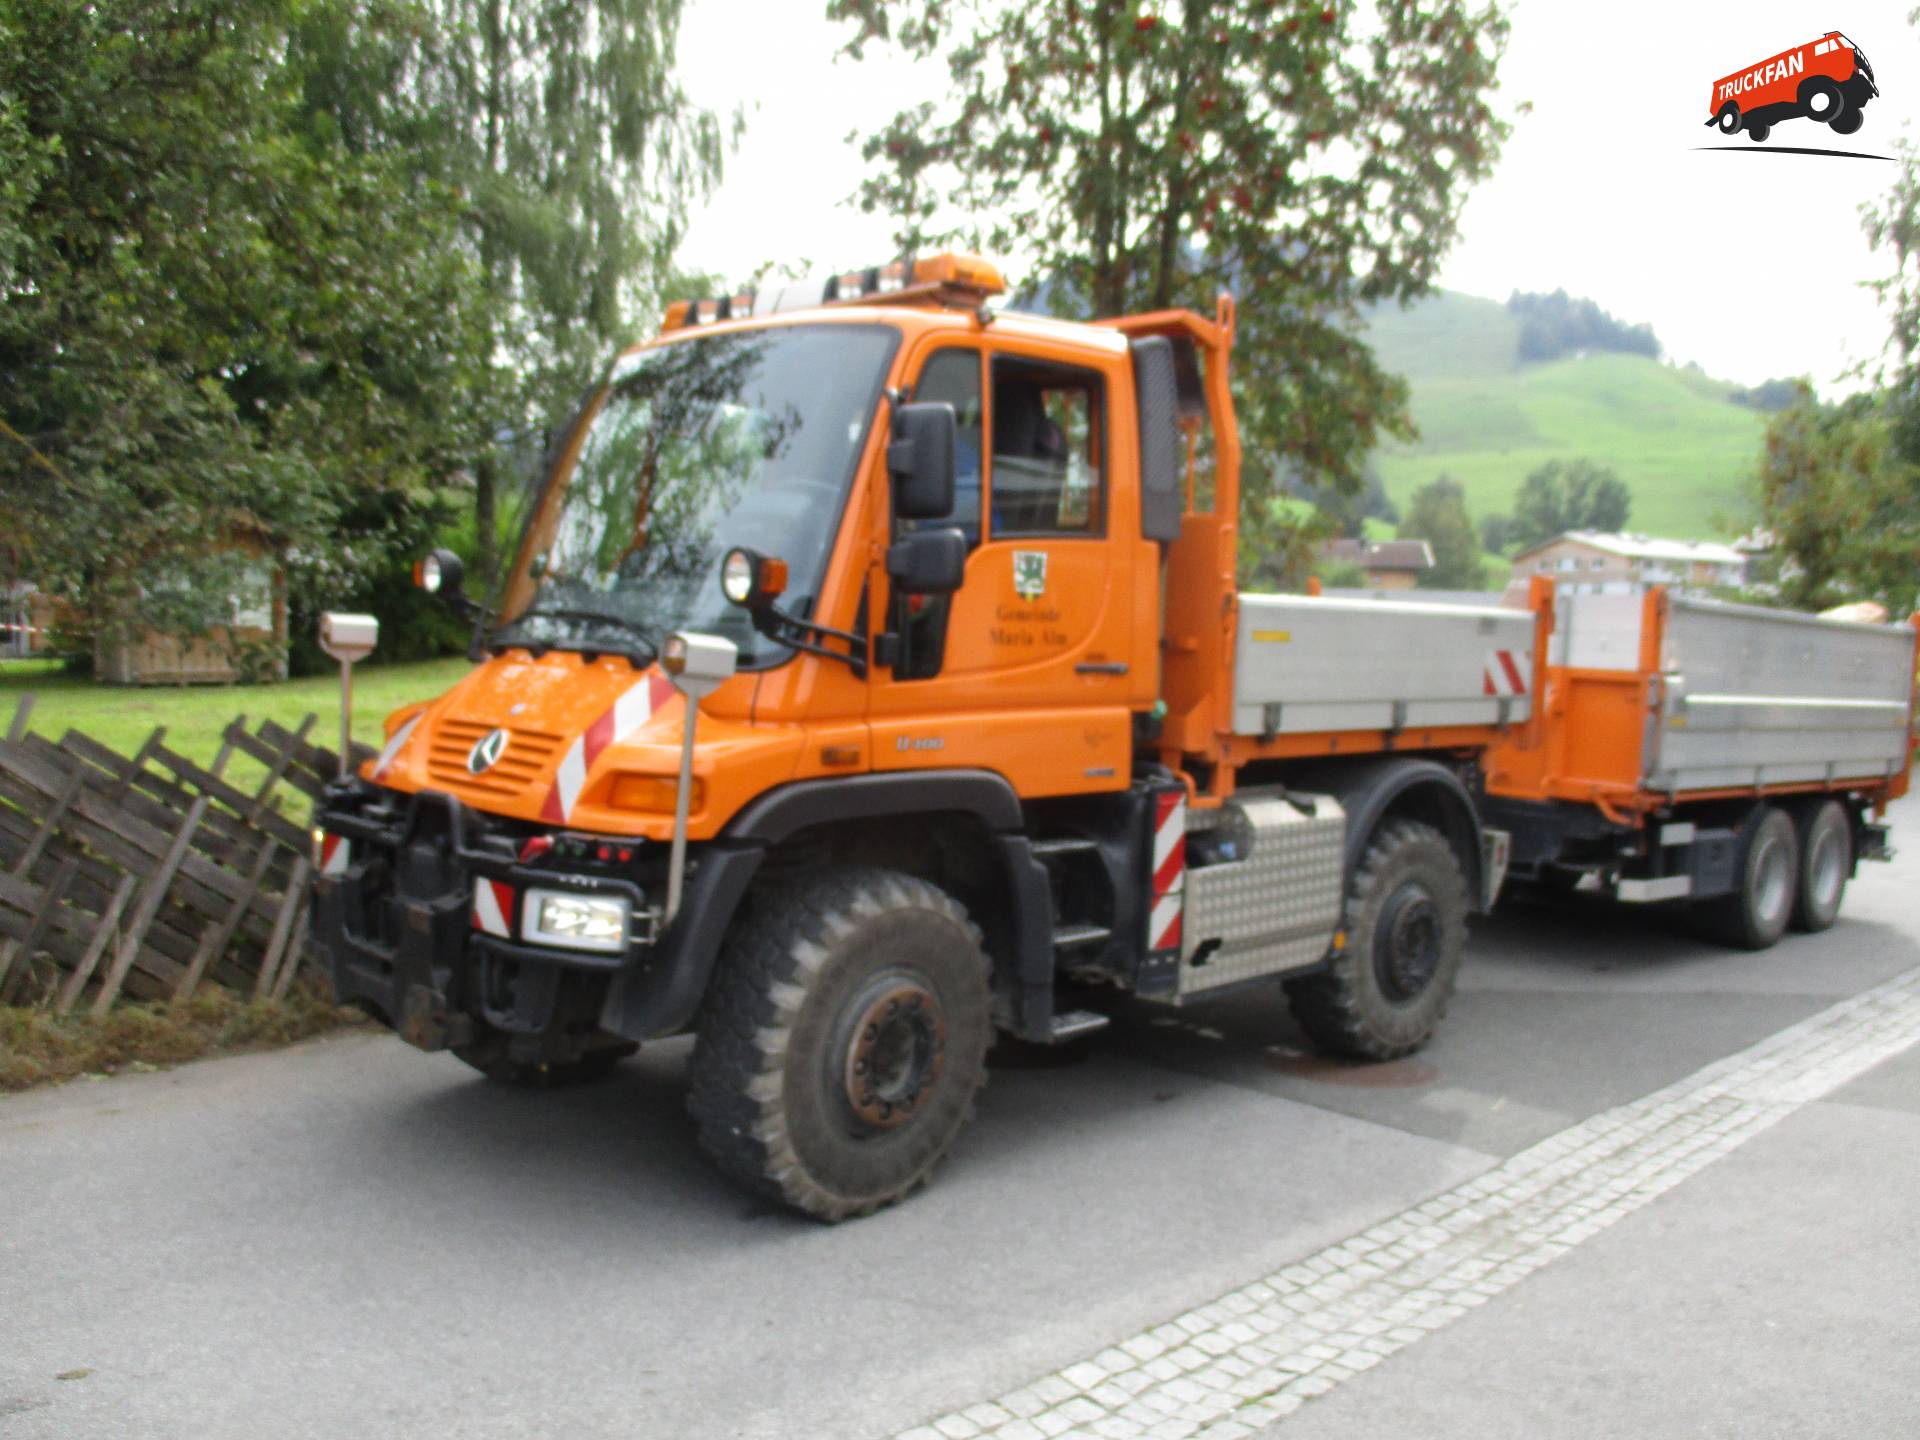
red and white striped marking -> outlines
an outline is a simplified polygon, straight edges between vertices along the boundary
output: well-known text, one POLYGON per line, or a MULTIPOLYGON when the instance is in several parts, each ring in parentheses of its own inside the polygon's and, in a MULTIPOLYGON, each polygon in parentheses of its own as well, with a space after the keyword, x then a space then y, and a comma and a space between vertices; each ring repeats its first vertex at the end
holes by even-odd
POLYGON ((478 877, 475 882, 472 927, 490 935, 511 940, 513 934, 511 919, 515 904, 515 892, 510 884, 485 877, 478 877))
POLYGON ((408 741, 423 715, 423 711, 417 713, 402 724, 388 740, 373 764, 370 778, 378 780, 388 771, 408 741))
POLYGON ((328 832, 324 833, 321 841, 319 873, 323 875, 336 875, 344 873, 350 864, 351 856, 351 844, 345 837, 328 832))
POLYGON ((1178 948, 1181 944, 1184 895, 1186 823, 1186 798, 1183 792, 1173 791, 1157 795, 1153 852, 1152 904, 1148 932, 1150 952, 1178 948))
POLYGON ((1483 675, 1485 695, 1497 697, 1517 697, 1528 693, 1531 657, 1523 652, 1502 649, 1487 652, 1483 675))
POLYGON ((665 675, 654 669, 626 691, 574 741, 560 761, 553 785, 543 806, 542 818, 553 823, 567 823, 591 769, 603 751, 649 721, 677 693, 665 675))

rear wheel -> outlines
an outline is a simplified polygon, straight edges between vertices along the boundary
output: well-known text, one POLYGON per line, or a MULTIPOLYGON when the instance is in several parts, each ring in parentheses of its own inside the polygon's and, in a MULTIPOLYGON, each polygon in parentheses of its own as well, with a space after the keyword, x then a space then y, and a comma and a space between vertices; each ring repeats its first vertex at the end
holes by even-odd
POLYGON ((1740 113, 1737 105, 1728 102, 1718 113, 1715 123, 1721 132, 1730 135, 1737 133, 1740 129, 1740 113))
POLYGON ((928 882, 889 870, 845 869, 813 883, 769 892, 729 943, 709 990, 690 1067, 690 1106, 702 1148, 723 1172, 745 1187, 823 1219, 841 1221, 895 1203, 928 1181, 970 1118, 992 1035, 989 969, 977 931, 958 902, 928 882))
POLYGON ((1764 123, 1753 123, 1748 126, 1747 133, 1750 140, 1757 143, 1766 141, 1771 132, 1771 125, 1764 123))
POLYGON ((1736 889, 1733 894, 1699 904, 1696 911, 1708 933, 1726 943, 1753 950, 1767 949, 1782 936, 1793 913, 1799 878, 1799 848, 1794 825, 1788 814, 1774 806, 1763 806, 1746 827, 1736 867, 1736 889))
POLYGON ((1844 805, 1830 798, 1805 811, 1799 831, 1798 886, 1792 921, 1795 928, 1809 933, 1825 930, 1835 922, 1841 907, 1852 862, 1851 824, 1844 805))
POLYGON ((1446 839, 1434 827, 1411 821, 1393 821, 1381 829, 1370 844, 1347 890, 1347 944, 1325 972, 1289 982, 1286 987, 1294 1016, 1316 1044, 1329 1051, 1361 1059, 1386 1060, 1408 1055, 1425 1043, 1446 1011, 1464 953, 1468 891, 1458 860, 1446 839))

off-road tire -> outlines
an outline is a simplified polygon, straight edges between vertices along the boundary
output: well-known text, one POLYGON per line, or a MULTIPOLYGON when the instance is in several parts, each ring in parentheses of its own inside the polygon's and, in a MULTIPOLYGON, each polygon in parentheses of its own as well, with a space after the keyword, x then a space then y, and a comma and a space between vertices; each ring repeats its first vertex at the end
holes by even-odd
POLYGON ((1349 883, 1346 901, 1346 944, 1323 972, 1286 983, 1293 1016, 1317 1046, 1332 1053, 1371 1061, 1398 1059, 1422 1047, 1446 1012, 1464 954, 1468 911, 1467 885, 1457 855, 1440 831, 1422 823, 1400 819, 1386 824, 1371 840, 1349 883), (1431 947, 1421 946, 1414 975, 1395 970, 1394 958, 1406 943, 1408 923, 1431 930, 1431 947))
POLYGON ((1766 141, 1771 134, 1771 124, 1754 122, 1748 125, 1747 134, 1750 141, 1757 143, 1766 141))
POLYGON ((1841 908, 1853 860, 1852 824, 1845 808, 1838 800, 1826 799, 1803 809, 1797 817, 1798 858, 1796 895, 1791 923, 1794 929, 1808 933, 1822 932, 1834 924, 1841 908))
POLYGON ((1716 126, 1723 134, 1732 135, 1738 133, 1741 128, 1740 112, 1738 106, 1730 102, 1718 112, 1715 121, 1716 126))
POLYGON ((704 1002, 690 1066, 689 1104, 701 1147, 725 1175, 754 1192, 829 1222, 858 1217, 897 1202, 927 1182, 971 1117, 992 1036, 990 970, 979 933, 958 901, 925 880, 882 869, 848 868, 756 896, 749 916, 728 939, 704 1002), (854 1069, 875 1031, 862 1020, 900 992, 909 1010, 881 1024, 903 1026, 906 1059, 895 1070, 897 1112, 883 1095, 857 1093, 854 1069))
POLYGON ((1702 932, 1722 943, 1755 951, 1769 948, 1783 936, 1792 915, 1800 871, 1798 839, 1792 818, 1778 806, 1764 805, 1744 828, 1735 864, 1736 889, 1731 894, 1702 902, 1693 908, 1702 932))
POLYGON ((1843 112, 1827 123, 1835 133, 1842 135, 1851 135, 1858 132, 1864 124, 1864 112, 1860 109, 1853 109, 1843 112))
POLYGON ((598 1081, 611 1074, 619 1062, 637 1051, 640 1047, 631 1041, 592 1050, 574 1060, 548 1064, 527 1062, 510 1057, 508 1035, 493 1033, 473 1043, 451 1047, 455 1056, 494 1082, 522 1088, 561 1088, 598 1081))

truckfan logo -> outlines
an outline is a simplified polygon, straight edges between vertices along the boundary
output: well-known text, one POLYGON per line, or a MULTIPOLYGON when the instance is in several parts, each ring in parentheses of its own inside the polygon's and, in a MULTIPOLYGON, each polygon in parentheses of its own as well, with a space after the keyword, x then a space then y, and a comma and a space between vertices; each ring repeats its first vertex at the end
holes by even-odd
POLYGON ((496 728, 484 736, 474 744, 467 759, 467 767, 472 774, 477 775, 485 772, 498 762, 508 747, 509 733, 506 729, 496 728))
MULTIPOLYGON (((1752 142, 1765 142, 1775 125, 1794 118, 1807 118, 1843 136, 1857 132, 1863 124, 1866 103, 1880 94, 1872 67, 1859 47, 1840 31, 1829 31, 1819 38, 1791 48, 1715 81, 1710 90, 1709 117, 1705 122, 1731 137, 1744 131, 1752 142)), ((1779 147, 1801 153, 1850 153, 1779 147)))
POLYGON ((1022 600, 1033 600, 1039 598, 1046 590, 1047 552, 1023 551, 1013 551, 1013 580, 1016 593, 1022 600))

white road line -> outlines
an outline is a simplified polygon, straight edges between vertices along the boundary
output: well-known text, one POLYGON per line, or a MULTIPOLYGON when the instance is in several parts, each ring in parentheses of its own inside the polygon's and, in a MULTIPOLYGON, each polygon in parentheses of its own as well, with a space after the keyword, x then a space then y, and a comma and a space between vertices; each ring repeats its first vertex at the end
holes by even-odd
POLYGON ((1564 1130, 1478 1177, 1333 1246, 997 1399, 951 1413, 897 1435, 893 1440, 1039 1440, 1043 1437, 1098 1437, 1102 1440, 1236 1440, 1247 1437, 1502 1292, 1801 1108, 1920 1041, 1920 968, 1825 1010, 1668 1087, 1564 1130))

